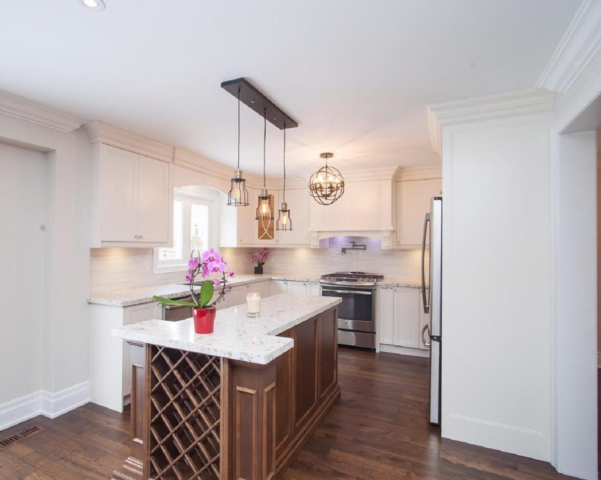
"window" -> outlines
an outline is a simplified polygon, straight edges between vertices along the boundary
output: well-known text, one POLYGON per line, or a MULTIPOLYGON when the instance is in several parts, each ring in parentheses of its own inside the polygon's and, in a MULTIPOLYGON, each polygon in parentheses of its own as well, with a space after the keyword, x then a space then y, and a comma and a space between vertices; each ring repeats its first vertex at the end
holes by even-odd
POLYGON ((192 251, 196 248, 200 253, 217 245, 217 229, 215 224, 218 212, 218 197, 214 194, 202 194, 197 191, 189 192, 183 192, 181 188, 176 195, 174 201, 173 220, 174 224, 173 235, 173 248, 155 248, 153 273, 185 271, 192 251))

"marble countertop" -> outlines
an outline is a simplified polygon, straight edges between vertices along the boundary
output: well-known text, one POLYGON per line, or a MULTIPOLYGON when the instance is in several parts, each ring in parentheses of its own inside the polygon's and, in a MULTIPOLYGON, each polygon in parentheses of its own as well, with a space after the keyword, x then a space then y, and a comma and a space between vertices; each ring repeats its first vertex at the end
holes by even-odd
POLYGON ((277 335, 337 305, 342 299, 333 297, 313 297, 309 303, 305 295, 280 294, 261 300, 261 316, 257 318, 247 318, 245 304, 217 311, 214 334, 200 335, 194 333, 193 318, 177 322, 150 320, 118 328, 112 331, 112 335, 127 340, 156 345, 264 365, 270 362, 293 347, 293 340, 277 335))
MULTIPOLYGON (((92 304, 124 307, 153 302, 154 295, 170 298, 185 296, 189 291, 188 284, 179 284, 156 285, 132 288, 119 289, 107 291, 95 292, 88 298, 88 303, 92 304)), ((301 275, 290 273, 283 274, 266 274, 262 275, 244 274, 238 275, 227 282, 232 286, 242 285, 272 280, 280 280, 310 282, 319 282, 320 275, 301 275)), ((417 288, 421 288, 421 280, 401 277, 386 277, 377 284, 383 286, 395 286, 417 288)))

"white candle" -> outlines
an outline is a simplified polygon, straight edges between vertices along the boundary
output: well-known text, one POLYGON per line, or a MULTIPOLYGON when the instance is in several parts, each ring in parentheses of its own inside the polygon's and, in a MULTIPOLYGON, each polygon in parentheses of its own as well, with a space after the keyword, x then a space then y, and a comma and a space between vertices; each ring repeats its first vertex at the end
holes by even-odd
POLYGON ((246 294, 247 314, 248 317, 258 317, 260 314, 260 309, 261 297, 259 292, 250 292, 246 294))

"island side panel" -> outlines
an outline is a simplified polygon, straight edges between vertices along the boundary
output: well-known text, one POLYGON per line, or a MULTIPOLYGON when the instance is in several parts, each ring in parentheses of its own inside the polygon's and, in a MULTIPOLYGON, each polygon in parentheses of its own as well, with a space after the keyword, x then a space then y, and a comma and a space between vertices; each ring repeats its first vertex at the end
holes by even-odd
POLYGON ((274 361, 267 365, 259 365, 224 359, 224 371, 228 382, 224 396, 226 403, 224 404, 223 435, 227 436, 222 443, 222 461, 221 480, 270 480, 275 477, 276 465, 276 362, 274 361))
POLYGON ((277 476, 282 473, 295 455, 310 437, 340 397, 340 388, 338 382, 338 350, 337 309, 334 307, 304 322, 281 335, 295 339, 289 360, 282 356, 276 361, 277 371, 277 423, 276 428, 278 442, 276 464, 277 476))

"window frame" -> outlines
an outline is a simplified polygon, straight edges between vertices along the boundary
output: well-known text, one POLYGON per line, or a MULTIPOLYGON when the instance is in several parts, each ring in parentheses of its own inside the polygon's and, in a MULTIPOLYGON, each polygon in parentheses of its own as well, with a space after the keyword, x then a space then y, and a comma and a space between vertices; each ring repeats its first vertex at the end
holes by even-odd
MULTIPOLYGON (((187 271, 189 256, 186 252, 191 252, 191 213, 192 205, 195 204, 208 206, 209 222, 208 228, 209 230, 208 240, 209 248, 217 246, 219 241, 219 197, 217 193, 213 194, 178 188, 174 196, 174 201, 181 201, 183 206, 182 211, 182 253, 184 258, 176 260, 159 260, 159 252, 162 247, 154 248, 153 257, 153 273, 168 273, 183 272, 187 271)), ((175 225, 175 217, 173 221, 175 225)))

